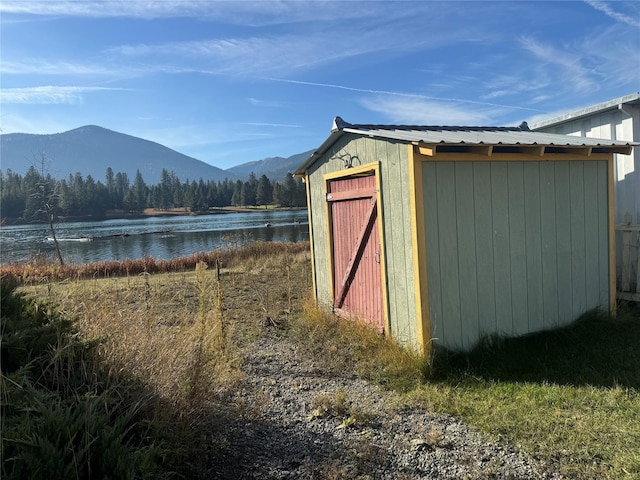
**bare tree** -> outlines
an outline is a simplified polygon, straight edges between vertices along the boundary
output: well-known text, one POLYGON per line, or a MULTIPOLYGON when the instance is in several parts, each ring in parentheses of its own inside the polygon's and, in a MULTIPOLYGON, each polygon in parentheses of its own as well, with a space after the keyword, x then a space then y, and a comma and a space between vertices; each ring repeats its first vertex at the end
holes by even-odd
POLYGON ((39 178, 30 195, 33 200, 36 207, 36 213, 44 216, 49 226, 57 257, 60 265, 63 266, 64 262, 61 252, 60 246, 56 234, 57 209, 58 201, 60 196, 58 190, 57 183, 47 171, 46 156, 42 153, 39 162, 39 178))

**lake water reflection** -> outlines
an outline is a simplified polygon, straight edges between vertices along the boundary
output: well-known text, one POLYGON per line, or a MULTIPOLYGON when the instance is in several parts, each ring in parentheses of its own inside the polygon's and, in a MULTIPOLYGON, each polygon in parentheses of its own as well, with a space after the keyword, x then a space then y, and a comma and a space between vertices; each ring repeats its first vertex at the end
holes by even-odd
MULTIPOLYGON (((120 219, 95 222, 78 222, 57 224, 56 234, 59 239, 63 256, 67 263, 85 263, 114 260, 137 259, 149 256, 159 259, 168 259, 210 250, 232 244, 258 240, 263 241, 296 242, 309 240, 307 210, 297 211, 273 211, 220 214, 200 216, 159 217, 140 219, 120 219)), ((54 258, 54 243, 46 240, 50 235, 47 225, 32 225, 4 226, 0 228, 0 263, 23 263, 38 255, 54 258)))

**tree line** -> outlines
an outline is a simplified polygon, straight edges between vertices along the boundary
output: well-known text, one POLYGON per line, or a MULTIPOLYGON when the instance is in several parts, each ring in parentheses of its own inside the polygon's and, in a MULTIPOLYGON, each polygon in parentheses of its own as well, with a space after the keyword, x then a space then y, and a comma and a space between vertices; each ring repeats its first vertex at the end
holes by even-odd
POLYGON ((55 179, 43 169, 38 170, 35 166, 31 166, 24 176, 8 169, 4 174, 0 169, 0 217, 28 220, 46 220, 53 210, 58 217, 73 217, 90 216, 103 219, 109 211, 120 211, 128 213, 140 213, 146 208, 164 209, 183 208, 192 212, 205 212, 214 207, 270 205, 285 207, 306 207, 306 196, 304 184, 289 173, 282 182, 272 182, 265 174, 258 178, 252 173, 245 182, 226 179, 222 181, 202 180, 182 181, 172 172, 162 169, 160 182, 155 185, 147 185, 138 169, 132 183, 125 172, 114 173, 111 167, 107 168, 104 181, 97 181, 90 175, 83 177, 79 172, 64 179, 55 179), (46 201, 47 210, 42 208, 46 201))

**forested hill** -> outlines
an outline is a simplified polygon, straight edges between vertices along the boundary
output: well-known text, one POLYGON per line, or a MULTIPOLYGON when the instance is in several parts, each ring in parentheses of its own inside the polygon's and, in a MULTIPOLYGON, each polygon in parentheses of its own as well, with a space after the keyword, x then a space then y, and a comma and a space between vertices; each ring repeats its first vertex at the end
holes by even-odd
POLYGON ((196 212, 205 212, 212 207, 266 205, 271 204, 286 207, 300 207, 306 204, 305 190, 301 182, 293 179, 291 174, 312 152, 307 152, 286 158, 278 157, 243 164, 228 170, 220 169, 156 143, 96 126, 86 126, 62 133, 49 135, 17 134, 0 134, 0 218, 20 219, 27 221, 41 218, 44 210, 57 217, 83 217, 104 218, 109 211, 140 212, 146 208, 166 209, 181 208, 196 212))
POLYGON ((160 182, 163 169, 183 180, 199 180, 219 182, 225 179, 246 181, 252 172, 258 177, 265 175, 274 181, 284 181, 286 174, 292 172, 310 156, 313 150, 286 157, 273 157, 255 161, 246 162, 225 170, 218 168, 154 142, 97 126, 89 125, 58 134, 32 134, 16 133, 0 135, 1 170, 6 173, 8 169, 23 176, 32 164, 40 170, 42 155, 46 157, 46 170, 53 178, 60 179, 79 173, 84 177, 90 176, 95 180, 104 181, 106 169, 110 167, 114 172, 120 172, 133 179, 139 170, 147 183, 152 185, 160 182))
POLYGON ((221 181, 227 178, 236 179, 236 177, 223 170, 154 142, 103 128, 89 125, 61 133, 44 135, 15 133, 0 135, 1 169, 6 173, 8 169, 24 175, 31 165, 40 168, 42 154, 46 157, 46 170, 52 177, 60 179, 79 173, 84 177, 90 176, 96 180, 104 180, 106 170, 109 166, 113 171, 125 173, 133 180, 138 170, 148 184, 156 184, 160 182, 163 169, 173 173, 180 179, 221 181))

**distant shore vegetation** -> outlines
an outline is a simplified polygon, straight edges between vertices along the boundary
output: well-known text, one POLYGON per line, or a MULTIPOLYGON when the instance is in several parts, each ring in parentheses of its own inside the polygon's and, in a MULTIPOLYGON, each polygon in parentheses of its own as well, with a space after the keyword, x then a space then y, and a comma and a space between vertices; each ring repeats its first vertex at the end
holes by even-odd
POLYGON ((4 172, 0 170, 0 219, 18 221, 47 221, 47 215, 43 208, 43 198, 47 198, 47 209, 54 212, 57 219, 76 219, 86 217, 94 219, 113 217, 115 212, 122 216, 141 214, 146 208, 158 211, 174 211, 183 208, 185 212, 204 213, 213 208, 263 206, 306 207, 306 196, 304 184, 289 173, 282 181, 273 182, 265 175, 258 177, 252 173, 246 181, 226 179, 222 181, 186 180, 182 181, 173 173, 163 168, 160 183, 148 186, 139 170, 132 182, 126 173, 114 173, 111 167, 107 168, 104 181, 96 180, 90 175, 84 177, 79 173, 71 174, 65 179, 56 179, 44 170, 31 166, 24 176, 9 169, 4 172))

